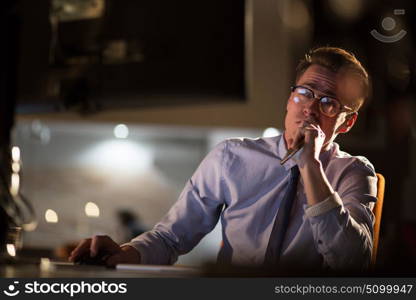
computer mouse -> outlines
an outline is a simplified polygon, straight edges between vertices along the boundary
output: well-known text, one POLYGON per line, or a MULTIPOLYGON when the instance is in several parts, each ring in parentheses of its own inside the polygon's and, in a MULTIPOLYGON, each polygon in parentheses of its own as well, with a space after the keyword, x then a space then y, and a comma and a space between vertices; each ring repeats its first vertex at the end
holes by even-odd
POLYGON ((105 258, 106 260, 107 256, 103 255, 97 255, 94 257, 92 257, 88 254, 81 257, 76 261, 74 263, 78 265, 89 265, 102 266, 106 266, 105 258))

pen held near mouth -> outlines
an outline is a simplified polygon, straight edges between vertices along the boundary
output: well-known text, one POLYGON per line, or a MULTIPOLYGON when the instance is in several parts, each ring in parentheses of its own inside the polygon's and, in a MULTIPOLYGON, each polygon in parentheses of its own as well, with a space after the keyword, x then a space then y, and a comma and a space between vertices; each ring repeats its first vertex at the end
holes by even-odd
POLYGON ((283 158, 280 163, 282 165, 295 155, 299 150, 301 150, 304 144, 304 142, 302 141, 294 147, 289 149, 288 150, 286 154, 283 158))

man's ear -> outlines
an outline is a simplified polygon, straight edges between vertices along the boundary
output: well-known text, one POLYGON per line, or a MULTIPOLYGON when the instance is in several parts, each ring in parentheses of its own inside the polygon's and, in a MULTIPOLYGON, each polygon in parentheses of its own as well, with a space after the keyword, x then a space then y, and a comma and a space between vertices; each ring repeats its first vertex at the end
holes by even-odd
POLYGON ((347 115, 346 119, 343 124, 340 125, 338 129, 338 133, 345 133, 349 131, 353 126, 355 123, 359 113, 355 112, 348 115, 347 115))

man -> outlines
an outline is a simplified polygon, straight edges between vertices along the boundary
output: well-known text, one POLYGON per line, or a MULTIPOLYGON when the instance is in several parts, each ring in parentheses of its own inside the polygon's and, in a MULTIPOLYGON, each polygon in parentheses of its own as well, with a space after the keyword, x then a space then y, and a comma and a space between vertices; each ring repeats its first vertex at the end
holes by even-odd
POLYGON ((340 150, 338 145, 333 142, 338 134, 348 132, 356 121, 359 109, 367 96, 369 87, 367 72, 353 55, 340 48, 324 47, 313 50, 298 64, 296 83, 287 102, 284 134, 276 137, 253 139, 230 139, 219 144, 208 154, 186 185, 178 200, 163 219, 152 230, 141 235, 121 247, 106 236, 98 236, 85 240, 73 251, 70 260, 77 261, 84 256, 101 257, 108 266, 122 263, 173 264, 178 256, 191 250, 203 236, 212 230, 220 217, 222 223, 223 243, 218 255, 218 261, 225 264, 268 266, 288 267, 299 266, 306 268, 340 270, 366 268, 369 264, 372 246, 372 229, 374 217, 370 209, 376 200, 376 178, 373 167, 365 158, 352 156, 340 150), (289 149, 298 148, 303 145, 302 150, 284 164, 279 164, 289 149))

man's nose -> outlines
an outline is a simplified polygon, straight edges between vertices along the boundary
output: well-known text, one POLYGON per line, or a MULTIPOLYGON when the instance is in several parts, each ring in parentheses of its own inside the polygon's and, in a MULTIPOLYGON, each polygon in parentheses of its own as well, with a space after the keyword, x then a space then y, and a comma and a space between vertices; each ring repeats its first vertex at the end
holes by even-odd
POLYGON ((309 101, 303 105, 303 115, 307 117, 313 115, 311 116, 318 117, 319 115, 319 104, 317 99, 312 99, 314 100, 309 101))

